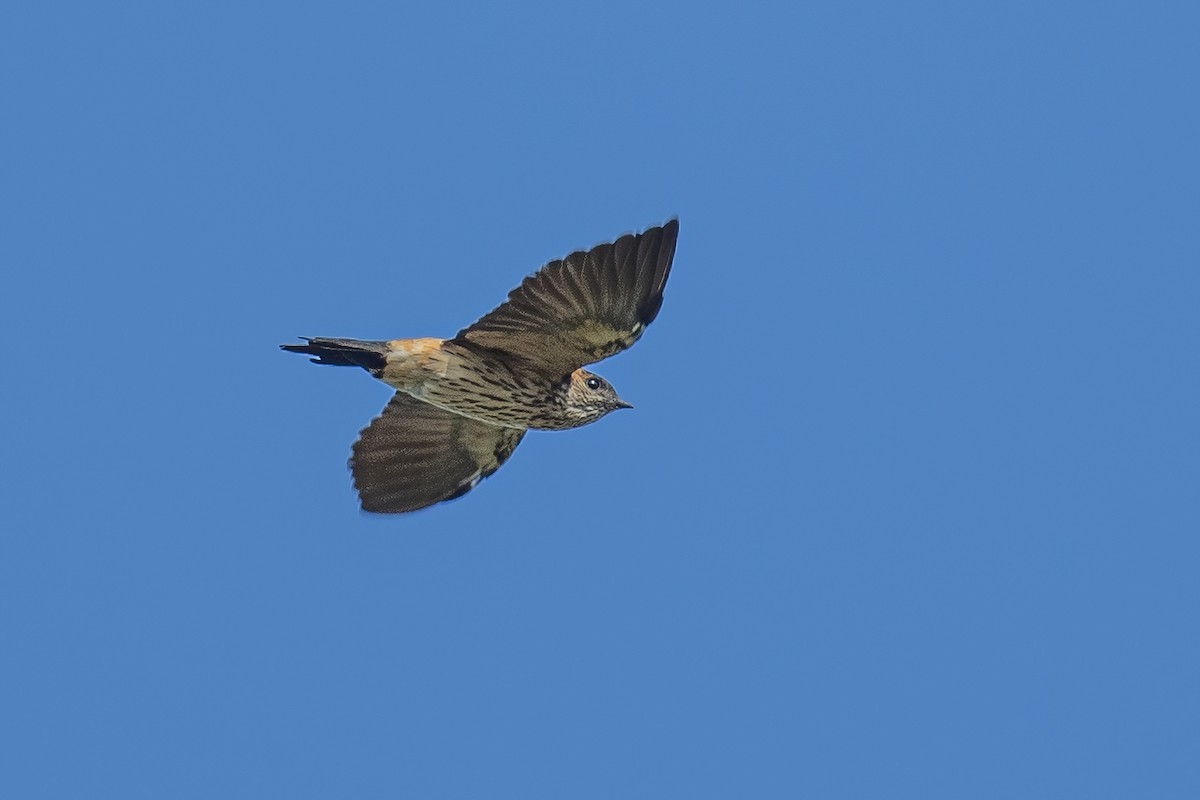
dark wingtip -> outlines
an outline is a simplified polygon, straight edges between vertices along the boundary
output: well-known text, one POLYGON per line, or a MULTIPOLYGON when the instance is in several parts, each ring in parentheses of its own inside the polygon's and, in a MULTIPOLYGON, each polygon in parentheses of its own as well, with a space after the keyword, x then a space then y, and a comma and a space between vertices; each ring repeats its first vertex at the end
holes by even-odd
POLYGON ((657 248, 654 280, 651 285, 653 289, 640 311, 639 320, 646 327, 655 320, 663 304, 663 292, 673 263, 678 233, 679 222, 678 217, 673 217, 657 228, 648 229, 647 233, 657 230, 658 234, 652 246, 657 248))
POLYGON ((679 225, 679 221, 678 217, 673 217, 661 226, 662 234, 662 238, 660 246, 667 254, 666 259, 668 263, 673 256, 678 235, 679 225))

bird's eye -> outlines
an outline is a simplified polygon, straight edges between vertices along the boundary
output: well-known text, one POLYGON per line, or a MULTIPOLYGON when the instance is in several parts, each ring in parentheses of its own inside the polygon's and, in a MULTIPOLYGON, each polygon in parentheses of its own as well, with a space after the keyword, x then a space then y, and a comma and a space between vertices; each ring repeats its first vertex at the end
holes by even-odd
POLYGON ((593 377, 586 380, 586 386, 590 389, 595 390, 599 388, 601 384, 598 378, 593 377))

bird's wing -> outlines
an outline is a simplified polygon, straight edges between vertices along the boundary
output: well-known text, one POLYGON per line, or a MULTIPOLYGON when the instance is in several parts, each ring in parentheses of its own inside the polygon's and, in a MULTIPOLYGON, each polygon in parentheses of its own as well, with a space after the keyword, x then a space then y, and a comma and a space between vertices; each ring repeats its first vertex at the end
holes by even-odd
POLYGON ((661 226, 621 237, 614 242, 572 254, 561 260, 551 261, 509 293, 507 301, 456 335, 459 341, 500 351, 527 361, 550 374, 562 375, 631 347, 657 315, 674 255, 679 220, 672 220, 661 226))
POLYGON ((396 393, 378 417, 362 431, 353 448, 349 464, 363 510, 378 513, 395 513, 411 511, 464 495, 503 464, 524 436, 525 430, 495 426, 450 412, 416 399, 404 393, 396 393))

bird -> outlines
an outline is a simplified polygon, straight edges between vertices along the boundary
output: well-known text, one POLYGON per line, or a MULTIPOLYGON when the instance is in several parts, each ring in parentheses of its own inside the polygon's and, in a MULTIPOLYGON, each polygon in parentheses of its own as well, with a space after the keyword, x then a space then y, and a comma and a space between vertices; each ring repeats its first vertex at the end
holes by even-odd
POLYGON ((384 341, 302 336, 303 343, 279 345, 285 351, 309 355, 316 364, 359 367, 396 390, 380 415, 363 428, 353 446, 348 464, 363 512, 382 514, 406 513, 464 496, 507 461, 529 430, 566 430, 591 423, 616 410, 630 408, 606 379, 582 368, 632 347, 659 313, 676 248, 678 218, 547 263, 512 290, 503 303, 449 339, 415 338, 384 341))

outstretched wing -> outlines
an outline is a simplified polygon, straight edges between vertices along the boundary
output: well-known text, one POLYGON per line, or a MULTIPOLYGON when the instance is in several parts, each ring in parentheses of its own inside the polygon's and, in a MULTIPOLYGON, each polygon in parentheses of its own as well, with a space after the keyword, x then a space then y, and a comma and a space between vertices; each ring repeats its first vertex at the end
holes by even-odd
POLYGON ((514 355, 553 375, 564 375, 630 347, 657 316, 674 254, 679 220, 672 220, 660 227, 652 227, 639 234, 627 234, 614 242, 569 255, 565 259, 549 262, 510 293, 507 301, 458 334, 457 340, 514 355))
POLYGON ((395 513, 412 511, 464 495, 503 464, 524 436, 524 430, 494 426, 441 409, 402 393, 396 393, 383 410, 362 432, 353 446, 349 464, 363 510, 378 513, 395 513))

